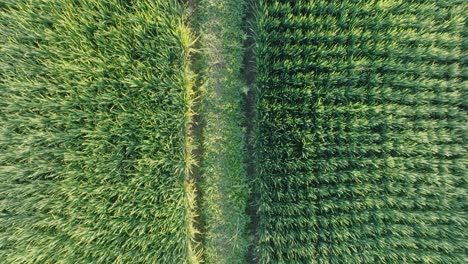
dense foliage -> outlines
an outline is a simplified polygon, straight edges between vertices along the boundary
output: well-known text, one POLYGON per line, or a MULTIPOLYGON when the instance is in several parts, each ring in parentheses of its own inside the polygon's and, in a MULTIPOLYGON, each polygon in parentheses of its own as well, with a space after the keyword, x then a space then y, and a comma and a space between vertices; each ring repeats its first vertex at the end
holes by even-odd
POLYGON ((259 0, 255 20, 256 89, 254 98, 245 84, 252 81, 249 44, 242 26, 249 23, 245 9, 258 1, 234 0, 155 0, 151 1, 97 0, 0 0, 0 263, 244 263, 249 262, 278 263, 465 263, 468 249, 466 207, 467 124, 466 73, 467 31, 465 13, 468 6, 463 0, 397 0, 391 1, 259 0), (191 32, 197 31, 197 52, 192 52, 194 41, 191 32), (256 99, 256 113, 251 113, 251 101, 256 99), (248 160, 254 147, 255 161, 248 160), (253 184, 247 177, 256 172, 253 184), (251 129, 256 141, 251 145, 251 129), (190 23, 185 16, 192 10, 190 23))
POLYGON ((256 160, 260 193, 259 209, 260 219, 258 251, 261 263, 462 263, 466 260, 466 131, 467 127, 466 98, 466 54, 465 1, 296 1, 262 0, 257 13, 257 41, 256 45, 258 94, 257 153, 256 160))
POLYGON ((191 37, 184 23, 180 3, 175 0, 139 1, 99 0, 85 1, 41 1, 23 0, 0 2, 0 241, 0 263, 196 263, 197 255, 194 245, 192 184, 188 176, 192 164, 190 139, 188 133, 191 117, 192 92, 191 76, 188 66, 191 37))

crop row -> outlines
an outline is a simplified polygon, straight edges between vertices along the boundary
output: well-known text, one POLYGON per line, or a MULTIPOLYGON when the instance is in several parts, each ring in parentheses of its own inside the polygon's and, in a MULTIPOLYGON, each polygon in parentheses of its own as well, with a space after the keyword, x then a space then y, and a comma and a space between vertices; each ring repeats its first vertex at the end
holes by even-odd
POLYGON ((256 20, 257 100, 256 168, 260 193, 259 208, 260 219, 258 252, 261 263, 402 263, 413 262, 436 263, 462 263, 464 256, 463 232, 467 223, 463 213, 466 166, 466 133, 466 104, 463 97, 464 82, 463 37, 463 4, 454 1, 443 3, 432 1, 264 1, 258 7, 256 20))

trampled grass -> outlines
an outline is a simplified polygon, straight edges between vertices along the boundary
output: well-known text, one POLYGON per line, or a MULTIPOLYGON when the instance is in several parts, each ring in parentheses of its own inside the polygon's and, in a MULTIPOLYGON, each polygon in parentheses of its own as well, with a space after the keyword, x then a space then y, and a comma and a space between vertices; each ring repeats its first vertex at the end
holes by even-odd
POLYGON ((466 142, 466 55, 465 3, 461 1, 271 1, 263 0, 257 14, 257 45, 258 125, 256 151, 260 198, 259 254, 261 263, 461 263, 466 261, 466 142))
POLYGON ((244 154, 244 135, 241 102, 246 88, 242 81, 241 70, 244 35, 242 28, 242 18, 244 17, 245 1, 219 0, 199 0, 196 16, 200 25, 200 67, 205 70, 202 75, 203 83, 201 94, 201 114, 203 121, 203 145, 202 174, 200 188, 202 204, 201 213, 204 224, 204 234, 202 234, 204 245, 203 259, 207 263, 245 263, 248 243, 247 224, 249 220, 246 211, 249 192, 246 175, 246 170, 244 154))
POLYGON ((89 1, 2 1, 0 5, 0 153, 0 262, 5 263, 180 263, 197 263, 197 250, 194 245, 192 221, 194 216, 192 184, 188 176, 193 162, 191 156, 191 140, 187 132, 191 121, 192 83, 188 60, 192 38, 183 20, 183 10, 179 2, 174 0, 140 1, 97 0, 89 1))

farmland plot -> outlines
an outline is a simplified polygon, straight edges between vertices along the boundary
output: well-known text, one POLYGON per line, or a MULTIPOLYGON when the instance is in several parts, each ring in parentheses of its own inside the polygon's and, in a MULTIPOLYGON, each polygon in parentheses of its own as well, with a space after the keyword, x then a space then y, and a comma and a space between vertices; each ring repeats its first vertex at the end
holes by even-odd
POLYGON ((258 104, 256 159, 260 194, 259 207, 260 219, 258 252, 262 263, 462 263, 464 258, 466 221, 464 210, 466 203, 466 101, 463 94, 466 86, 465 61, 463 2, 459 1, 271 1, 262 0, 257 12, 256 33, 258 104))
POLYGON ((0 153, 0 258, 3 263, 198 263, 198 252, 193 239, 195 231, 192 224, 194 216, 193 189, 189 174, 193 161, 191 157, 191 141, 188 131, 191 122, 192 84, 188 61, 192 37, 184 23, 183 10, 178 1, 119 1, 115 0, 95 1, 23 1, 0 3, 0 153))

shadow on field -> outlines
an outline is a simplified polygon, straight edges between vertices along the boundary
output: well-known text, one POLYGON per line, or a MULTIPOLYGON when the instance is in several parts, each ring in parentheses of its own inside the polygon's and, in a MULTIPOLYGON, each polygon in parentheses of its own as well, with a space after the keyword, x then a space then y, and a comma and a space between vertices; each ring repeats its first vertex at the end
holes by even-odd
POLYGON ((259 197, 258 188, 256 188, 255 171, 254 142, 254 138, 255 108, 256 95, 255 94, 255 80, 256 76, 254 46, 255 42, 253 25, 256 0, 245 0, 247 1, 243 27, 246 34, 246 38, 244 44, 244 52, 243 65, 241 71, 245 83, 249 89, 243 99, 244 124, 242 125, 246 128, 245 137, 245 154, 247 169, 247 176, 251 191, 246 212, 250 218, 250 222, 248 227, 248 231, 252 238, 251 242, 248 249, 246 257, 249 264, 258 263, 258 259, 255 250, 255 245, 258 244, 258 225, 259 221, 258 212, 258 206, 257 202, 259 197))

